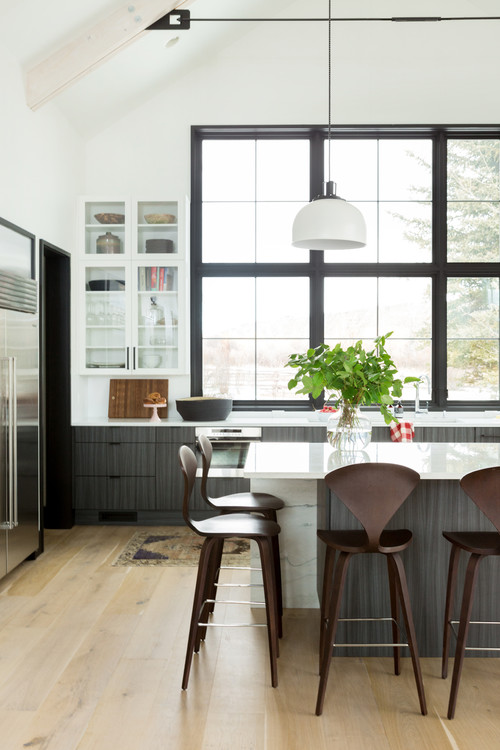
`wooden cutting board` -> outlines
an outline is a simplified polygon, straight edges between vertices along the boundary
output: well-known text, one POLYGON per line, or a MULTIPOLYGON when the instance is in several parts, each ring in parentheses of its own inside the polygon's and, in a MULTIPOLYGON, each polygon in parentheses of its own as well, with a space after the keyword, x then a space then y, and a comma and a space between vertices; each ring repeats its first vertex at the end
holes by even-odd
MULTIPOLYGON (((156 380, 118 379, 110 379, 109 396, 108 418, 137 418, 148 419, 151 411, 144 407, 143 402, 145 397, 150 393, 157 392, 168 401, 168 379, 156 380)), ((160 418, 167 418, 168 406, 159 410, 159 414, 160 418)))

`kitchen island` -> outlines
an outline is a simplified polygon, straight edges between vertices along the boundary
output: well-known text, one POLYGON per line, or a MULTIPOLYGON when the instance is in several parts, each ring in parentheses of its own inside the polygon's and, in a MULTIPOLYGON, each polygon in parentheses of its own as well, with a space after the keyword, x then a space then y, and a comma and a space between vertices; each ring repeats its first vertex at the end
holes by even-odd
MULTIPOLYGON (((390 522, 389 527, 411 529, 415 538, 404 556, 421 656, 440 656, 449 546, 442 536, 441 530, 492 529, 492 526, 460 488, 459 479, 470 471, 500 464, 500 443, 371 443, 362 451, 352 454, 341 454, 326 443, 256 443, 251 446, 244 470, 253 490, 270 492, 282 498, 286 505, 279 514, 284 600, 285 607, 310 608, 319 607, 318 592, 321 588, 323 549, 316 536, 316 528, 357 528, 358 524, 342 503, 325 488, 324 477, 331 470, 350 463, 385 462, 406 465, 417 471, 422 480, 390 522)), ((382 616, 389 611, 385 562, 381 556, 359 556, 350 566, 345 596, 349 617, 382 616)), ((493 559, 482 562, 473 619, 500 619, 497 605, 498 577, 488 574, 493 559)), ((475 633, 471 626, 470 642, 484 647, 496 645, 494 627, 475 633)), ((373 642, 379 625, 360 625, 355 641, 373 642)), ((387 635, 375 637, 378 642, 388 642, 387 635)))

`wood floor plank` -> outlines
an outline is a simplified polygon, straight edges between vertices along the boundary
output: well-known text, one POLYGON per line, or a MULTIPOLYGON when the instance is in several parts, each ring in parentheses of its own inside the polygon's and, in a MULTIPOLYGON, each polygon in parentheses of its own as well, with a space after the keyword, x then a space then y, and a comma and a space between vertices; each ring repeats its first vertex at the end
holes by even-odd
POLYGON ((66 750, 77 747, 99 702, 122 656, 138 618, 131 615, 113 615, 100 617, 71 659, 28 725, 25 729, 24 743, 28 746, 36 746, 43 737, 43 747, 50 747, 50 750, 66 750))
MULTIPOLYGON (((334 657, 322 717, 314 716, 318 681, 318 611, 286 610, 284 618, 284 635, 280 642, 279 687, 271 688, 265 629, 211 628, 193 663, 188 690, 180 690, 196 568, 168 567, 118 567, 111 564, 135 529, 131 527, 76 527, 68 532, 47 532, 46 554, 0 582, 0 750, 21 750, 27 746, 41 750, 143 750, 383 750, 498 750, 500 733, 500 660, 496 658, 466 658, 454 721, 445 719, 451 679, 441 680, 439 659, 421 659, 429 716, 421 717, 410 660, 405 655, 401 676, 394 676, 390 658, 334 657)), ((227 623, 252 618, 262 621, 263 611, 241 604, 217 608, 215 619, 227 623)), ((249 597, 247 589, 218 592, 240 601, 249 597)), ((234 581, 240 574, 223 571, 221 580, 234 581)))
POLYGON ((120 750, 135 750, 144 746, 144 734, 162 677, 162 660, 122 659, 115 670, 103 695, 103 700, 96 710, 79 745, 77 750, 102 750, 102 748, 120 748, 120 750))
POLYGON ((143 658, 148 659, 152 658, 169 659, 173 644, 178 643, 183 648, 187 637, 186 624, 189 620, 195 581, 196 568, 173 567, 171 568, 157 568, 158 578, 154 593, 144 608, 140 623, 129 643, 125 657, 132 659, 143 658))
POLYGON ((0 709, 0 720, 1 732, 0 739, 2 750, 21 750, 23 747, 23 738, 26 727, 30 720, 32 715, 30 712, 22 711, 4 711, 0 709))

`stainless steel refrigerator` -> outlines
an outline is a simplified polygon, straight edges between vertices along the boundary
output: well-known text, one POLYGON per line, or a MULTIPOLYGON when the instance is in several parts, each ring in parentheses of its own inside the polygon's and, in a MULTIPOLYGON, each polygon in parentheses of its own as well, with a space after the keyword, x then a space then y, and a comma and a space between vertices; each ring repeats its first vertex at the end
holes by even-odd
POLYGON ((39 358, 37 283, 34 279, 34 237, 28 247, 15 247, 16 252, 26 251, 27 258, 17 257, 16 262, 22 266, 13 268, 9 259, 13 249, 8 225, 2 222, 0 229, 0 577, 5 575, 26 558, 37 555, 41 548, 39 465, 39 412, 38 408, 39 358))

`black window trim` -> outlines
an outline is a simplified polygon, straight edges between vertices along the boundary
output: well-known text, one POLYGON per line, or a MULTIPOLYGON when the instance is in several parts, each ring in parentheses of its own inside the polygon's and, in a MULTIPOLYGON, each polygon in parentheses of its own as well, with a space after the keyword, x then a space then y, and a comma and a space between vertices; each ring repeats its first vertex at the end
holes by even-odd
MULTIPOLYGON (((269 126, 191 126, 191 282, 190 295, 191 317, 191 394, 202 394, 202 326, 201 313, 202 279, 207 276, 230 277, 309 276, 311 288, 310 303, 311 336, 310 345, 315 346, 323 340, 323 279, 327 276, 401 276, 430 278, 432 283, 432 369, 433 397, 429 408, 457 410, 499 409, 500 401, 452 401, 447 399, 446 378, 446 294, 447 278, 457 276, 484 276, 500 278, 500 263, 447 263, 446 258, 446 144, 451 139, 500 138, 500 125, 332 125, 331 139, 433 139, 433 210, 432 262, 420 264, 325 264, 322 252, 312 250, 310 263, 271 264, 265 263, 238 264, 220 263, 203 264, 201 257, 201 151, 203 140, 263 138, 279 140, 304 138, 311 141, 311 199, 322 191, 323 173, 323 150, 328 127, 319 125, 269 126)), ((310 400, 294 401, 267 401, 239 400, 234 403, 234 410, 262 410, 277 409, 310 410, 310 400)))

